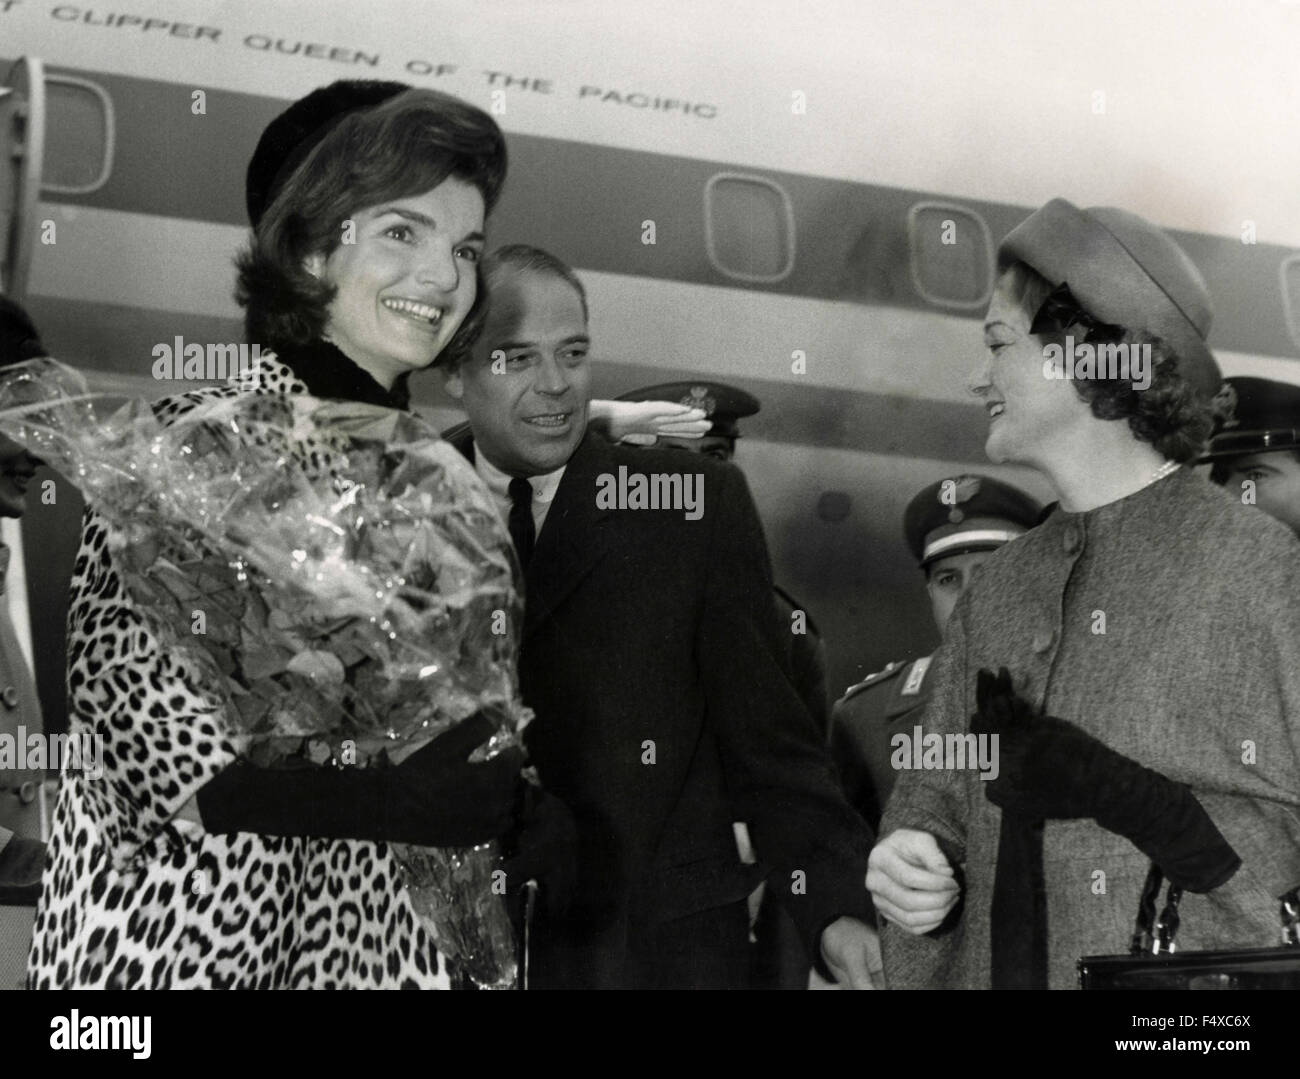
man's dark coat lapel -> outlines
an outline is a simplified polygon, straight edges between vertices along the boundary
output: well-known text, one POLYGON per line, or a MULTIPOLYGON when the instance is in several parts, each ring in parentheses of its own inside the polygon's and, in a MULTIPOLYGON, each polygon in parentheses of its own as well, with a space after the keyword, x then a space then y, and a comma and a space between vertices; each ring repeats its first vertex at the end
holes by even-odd
MULTIPOLYGON (((537 541, 526 575, 526 605, 524 636, 529 636, 556 609, 607 554, 612 511, 598 509, 596 503, 599 476, 603 473, 614 474, 614 466, 609 446, 601 437, 588 431, 570 459, 537 541)), ((445 436, 472 464, 475 460, 476 449, 466 424, 449 430, 445 436)))
POLYGON ((597 508, 598 477, 603 473, 614 474, 609 446, 600 436, 588 432, 570 459, 537 541, 526 575, 526 608, 524 634, 526 639, 556 609, 608 553, 613 512, 597 508))

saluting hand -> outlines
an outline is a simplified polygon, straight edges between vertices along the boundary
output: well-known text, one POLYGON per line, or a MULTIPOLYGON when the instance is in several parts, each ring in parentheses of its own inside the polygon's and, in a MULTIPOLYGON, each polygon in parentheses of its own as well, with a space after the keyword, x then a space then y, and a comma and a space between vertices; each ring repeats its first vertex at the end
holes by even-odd
POLYGON ((606 428, 610 439, 615 442, 624 440, 651 445, 661 436, 670 437, 699 438, 708 432, 713 422, 702 409, 668 401, 649 401, 633 402, 592 400, 589 422, 606 428))

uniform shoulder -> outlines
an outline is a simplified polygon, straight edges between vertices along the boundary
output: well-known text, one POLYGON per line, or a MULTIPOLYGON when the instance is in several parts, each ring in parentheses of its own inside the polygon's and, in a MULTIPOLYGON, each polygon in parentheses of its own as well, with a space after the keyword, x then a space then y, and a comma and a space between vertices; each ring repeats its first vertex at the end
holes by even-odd
POLYGON ((891 661, 882 669, 870 675, 861 681, 848 687, 838 703, 846 702, 863 691, 887 683, 893 679, 898 677, 909 667, 909 663, 905 661, 891 661))

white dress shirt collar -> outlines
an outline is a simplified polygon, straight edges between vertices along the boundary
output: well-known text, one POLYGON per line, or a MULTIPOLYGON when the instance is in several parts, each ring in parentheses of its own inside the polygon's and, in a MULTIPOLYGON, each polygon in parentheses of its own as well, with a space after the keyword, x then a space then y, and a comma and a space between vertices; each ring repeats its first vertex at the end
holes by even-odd
MULTIPOLYGON (((497 467, 476 447, 475 452, 475 468, 493 496, 503 521, 508 520, 510 506, 509 487, 512 477, 497 467)), ((547 514, 560 484, 566 465, 549 473, 528 477, 533 493, 532 509, 536 533, 540 535, 547 514)))

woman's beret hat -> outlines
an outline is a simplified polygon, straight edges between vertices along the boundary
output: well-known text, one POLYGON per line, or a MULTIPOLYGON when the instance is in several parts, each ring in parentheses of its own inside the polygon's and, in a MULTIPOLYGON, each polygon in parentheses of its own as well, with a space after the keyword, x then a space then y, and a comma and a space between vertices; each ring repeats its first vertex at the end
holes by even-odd
POLYGON ((289 177, 308 155, 346 115, 376 106, 411 88, 403 83, 374 80, 339 80, 327 86, 316 89, 281 112, 264 130, 249 164, 246 177, 246 205, 250 222, 256 228, 277 194, 289 177))
POLYGON ((1025 263, 1055 287, 1065 284, 1087 311, 1103 321, 1160 336, 1179 356, 1181 373, 1207 401, 1217 392, 1223 379, 1207 341, 1213 317, 1210 296, 1200 272, 1180 246, 1162 230, 1136 214, 1109 206, 1080 209, 1060 197, 1042 206, 1006 236, 997 252, 1000 271, 1016 261, 1025 263))

